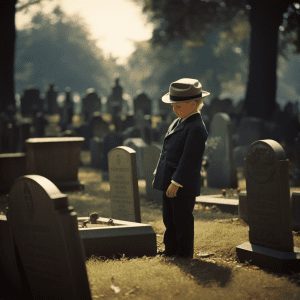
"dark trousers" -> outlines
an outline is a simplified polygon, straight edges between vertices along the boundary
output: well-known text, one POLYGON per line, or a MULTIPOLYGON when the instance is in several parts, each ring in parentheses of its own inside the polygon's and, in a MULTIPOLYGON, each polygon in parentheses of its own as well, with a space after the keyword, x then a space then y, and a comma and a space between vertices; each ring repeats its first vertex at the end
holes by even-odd
POLYGON ((194 245, 194 222, 193 211, 195 204, 195 195, 185 195, 181 189, 179 189, 175 198, 168 198, 164 191, 163 198, 163 221, 166 228, 164 235, 165 253, 168 255, 176 255, 184 257, 193 257, 194 245))

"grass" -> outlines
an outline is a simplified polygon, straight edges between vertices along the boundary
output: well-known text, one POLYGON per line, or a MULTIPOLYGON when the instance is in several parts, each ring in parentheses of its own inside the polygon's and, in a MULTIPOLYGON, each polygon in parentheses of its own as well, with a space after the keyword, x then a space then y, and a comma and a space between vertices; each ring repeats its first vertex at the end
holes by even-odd
MULTIPOLYGON (((104 259, 92 258, 87 261, 87 268, 93 299, 214 299, 300 299, 300 273, 285 275, 270 273, 255 266, 237 263, 234 247, 248 240, 248 226, 234 215, 222 213, 216 209, 208 209, 196 205, 195 212, 195 255, 193 260, 189 260, 166 258, 160 256, 129 259, 125 258, 119 259, 104 259)), ((82 165, 79 174, 79 179, 85 183, 85 189, 81 191, 68 193, 69 201, 79 216, 86 216, 90 213, 96 211, 103 217, 110 217, 109 183, 102 181, 100 171, 82 165)), ((162 250, 162 239, 164 228, 161 217, 161 204, 150 202, 145 199, 145 188, 143 180, 139 182, 142 222, 151 224, 157 235, 157 243, 158 249, 162 250)), ((295 234, 294 239, 295 246, 300 247, 300 237, 295 234)), ((205 189, 202 193, 209 194, 214 194, 218 191, 205 189)))

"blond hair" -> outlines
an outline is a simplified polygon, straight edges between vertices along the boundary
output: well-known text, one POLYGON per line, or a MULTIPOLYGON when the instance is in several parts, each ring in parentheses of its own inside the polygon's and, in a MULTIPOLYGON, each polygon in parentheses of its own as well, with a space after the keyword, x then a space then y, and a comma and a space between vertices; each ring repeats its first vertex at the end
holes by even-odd
POLYGON ((204 103, 202 99, 198 99, 200 100, 194 100, 197 104, 197 108, 196 108, 198 112, 200 112, 204 105, 204 103))

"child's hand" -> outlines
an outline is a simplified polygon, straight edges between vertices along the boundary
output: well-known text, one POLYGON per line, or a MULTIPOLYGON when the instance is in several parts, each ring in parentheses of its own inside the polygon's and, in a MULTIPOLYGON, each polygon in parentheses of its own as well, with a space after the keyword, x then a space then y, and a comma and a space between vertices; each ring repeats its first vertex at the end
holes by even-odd
POLYGON ((166 195, 168 198, 172 198, 176 197, 177 192, 179 187, 172 183, 171 182, 167 189, 166 194, 166 195))

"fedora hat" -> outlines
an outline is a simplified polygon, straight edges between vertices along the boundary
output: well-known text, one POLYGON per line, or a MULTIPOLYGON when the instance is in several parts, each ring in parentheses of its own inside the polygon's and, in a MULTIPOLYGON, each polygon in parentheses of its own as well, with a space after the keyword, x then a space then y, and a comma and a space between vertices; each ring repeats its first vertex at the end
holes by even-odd
POLYGON ((188 78, 183 78, 171 83, 169 88, 169 92, 167 93, 162 97, 162 101, 165 103, 176 103, 189 100, 199 100, 209 95, 210 95, 210 93, 206 91, 202 90, 202 86, 200 82, 196 79, 188 78))

